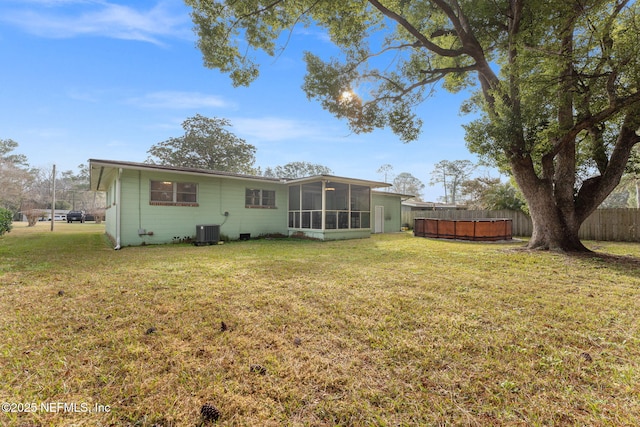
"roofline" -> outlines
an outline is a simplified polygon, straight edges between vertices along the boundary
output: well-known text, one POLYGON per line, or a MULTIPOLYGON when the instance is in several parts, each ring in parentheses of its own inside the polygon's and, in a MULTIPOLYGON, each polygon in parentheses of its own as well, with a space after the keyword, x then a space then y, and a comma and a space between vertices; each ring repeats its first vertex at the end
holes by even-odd
POLYGON ((436 202, 427 202, 415 201, 405 200, 407 201, 402 201, 403 206, 422 207, 459 207, 464 206, 466 205, 456 204, 452 204, 436 202))
POLYGON ((344 177, 324 174, 301 178, 291 179, 266 177, 222 171, 217 171, 205 169, 178 167, 126 161, 121 161, 94 159, 89 159, 90 171, 92 167, 105 167, 135 170, 162 171, 172 172, 195 175, 223 177, 228 178, 244 180, 261 181, 285 184, 299 184, 318 181, 334 182, 338 182, 363 185, 374 188, 387 187, 391 187, 391 184, 375 181, 344 177))
POLYGON ((309 182, 321 181, 332 182, 356 184, 367 186, 374 188, 386 187, 390 187, 393 185, 383 182, 375 181, 353 178, 344 177, 326 174, 322 174, 308 177, 292 179, 287 179, 284 181, 288 184, 301 184, 309 182))
POLYGON ((399 193, 395 192, 391 192, 383 190, 373 190, 373 193, 381 195, 398 196, 409 199, 416 197, 415 195, 409 194, 399 193))
POLYGON ((195 175, 215 176, 249 180, 257 180, 273 182, 282 182, 282 179, 229 172, 196 168, 178 167, 145 163, 122 161, 95 159, 89 159, 90 166, 98 166, 137 170, 164 171, 195 175))

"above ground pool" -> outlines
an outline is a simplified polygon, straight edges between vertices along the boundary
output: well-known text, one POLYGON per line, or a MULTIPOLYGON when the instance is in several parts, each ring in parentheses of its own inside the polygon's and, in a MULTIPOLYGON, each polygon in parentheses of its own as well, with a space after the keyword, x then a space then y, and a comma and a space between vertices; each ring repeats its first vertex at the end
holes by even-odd
POLYGON ((414 236, 421 237, 468 240, 477 241, 491 241, 512 240, 512 220, 507 218, 460 219, 440 219, 416 218, 414 221, 414 236))

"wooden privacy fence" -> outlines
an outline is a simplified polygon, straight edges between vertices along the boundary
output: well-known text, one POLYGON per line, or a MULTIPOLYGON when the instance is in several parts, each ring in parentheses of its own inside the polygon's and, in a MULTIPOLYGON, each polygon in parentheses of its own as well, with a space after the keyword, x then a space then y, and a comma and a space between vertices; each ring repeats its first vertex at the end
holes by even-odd
MULTIPOLYGON (((584 240, 619 241, 627 241, 640 242, 640 209, 598 209, 584 222, 580 230, 580 238, 584 240)), ((439 211, 421 211, 403 212, 402 223, 412 226, 415 218, 460 219, 505 218, 512 218, 512 232, 514 236, 530 237, 532 233, 532 223, 529 216, 519 211, 501 210, 497 211, 475 210, 441 210, 439 211)))
POLYGON ((640 209, 598 209, 582 224, 580 231, 580 238, 587 240, 618 241, 627 241, 640 242, 640 209))

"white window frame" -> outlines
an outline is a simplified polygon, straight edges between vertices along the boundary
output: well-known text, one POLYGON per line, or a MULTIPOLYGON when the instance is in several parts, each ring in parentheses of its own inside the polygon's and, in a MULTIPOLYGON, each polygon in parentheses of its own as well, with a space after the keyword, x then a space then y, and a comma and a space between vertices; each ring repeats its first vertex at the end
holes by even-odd
POLYGON ((158 180, 150 180, 149 191, 149 196, 150 204, 154 205, 171 206, 198 206, 199 194, 199 185, 194 182, 166 181, 158 180), (166 185, 170 183, 172 187, 171 192, 171 200, 159 200, 153 198, 154 193, 162 193, 160 192, 168 193, 168 191, 156 190, 153 189, 153 182, 159 182, 166 185), (191 193, 179 192, 178 189, 179 185, 191 185, 195 187, 195 192, 191 193), (194 201, 178 201, 178 194, 192 194, 196 197, 194 201))
POLYGON ((276 201, 276 190, 263 189, 259 188, 248 188, 248 186, 245 190, 245 208, 254 208, 273 209, 277 208, 276 201), (257 197, 258 204, 252 203, 248 203, 250 196, 252 200, 257 197), (264 203, 269 201, 273 201, 269 205, 264 203), (252 195, 249 195, 249 192, 252 192, 252 195), (256 196, 254 192, 258 192, 256 196))

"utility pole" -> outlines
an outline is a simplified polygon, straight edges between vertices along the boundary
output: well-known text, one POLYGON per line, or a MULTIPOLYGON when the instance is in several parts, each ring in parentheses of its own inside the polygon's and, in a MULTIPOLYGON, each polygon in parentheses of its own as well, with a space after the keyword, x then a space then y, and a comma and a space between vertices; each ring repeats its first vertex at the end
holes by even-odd
POLYGON ((56 167, 54 163, 53 167, 52 176, 52 186, 51 219, 51 226, 50 230, 54 232, 55 214, 55 209, 56 199, 55 195, 56 189, 56 167))

